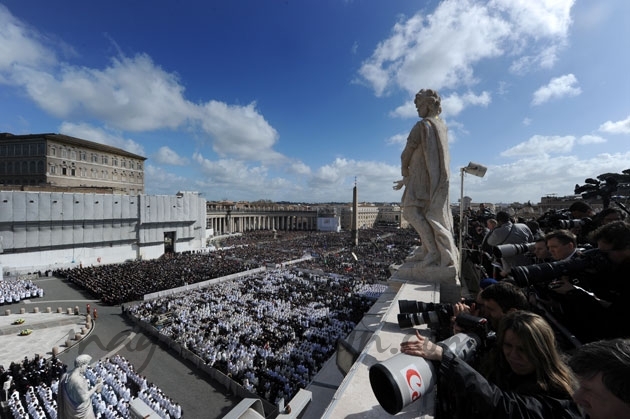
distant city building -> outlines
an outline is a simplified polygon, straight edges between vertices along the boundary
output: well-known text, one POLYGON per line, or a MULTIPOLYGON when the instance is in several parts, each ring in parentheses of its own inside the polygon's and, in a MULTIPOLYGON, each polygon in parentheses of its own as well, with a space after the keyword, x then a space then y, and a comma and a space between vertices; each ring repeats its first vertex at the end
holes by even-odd
POLYGON ((147 158, 113 147, 64 135, 51 133, 43 134, 15 135, 8 133, 0 133, 0 190, 22 190, 68 192, 87 192, 135 195, 144 193, 144 162, 147 158))
MULTIPOLYGON (((407 224, 402 218, 402 214, 400 206, 396 205, 392 205, 378 206, 374 204, 363 203, 358 205, 357 227, 360 229, 365 228, 372 228, 378 226, 388 226, 403 227, 407 224)), ((353 210, 351 205, 341 208, 341 225, 344 230, 351 230, 352 226, 352 220, 353 210)))

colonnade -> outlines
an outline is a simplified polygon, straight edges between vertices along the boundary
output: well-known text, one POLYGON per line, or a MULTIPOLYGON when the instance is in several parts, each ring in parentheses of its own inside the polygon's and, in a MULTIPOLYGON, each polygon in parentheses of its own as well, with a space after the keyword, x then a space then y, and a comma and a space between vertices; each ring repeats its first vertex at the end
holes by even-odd
POLYGON ((263 212, 217 211, 216 210, 207 212, 207 229, 212 229, 215 235, 233 233, 240 233, 257 230, 266 230, 291 231, 296 230, 311 231, 317 229, 317 211, 268 211, 263 212))

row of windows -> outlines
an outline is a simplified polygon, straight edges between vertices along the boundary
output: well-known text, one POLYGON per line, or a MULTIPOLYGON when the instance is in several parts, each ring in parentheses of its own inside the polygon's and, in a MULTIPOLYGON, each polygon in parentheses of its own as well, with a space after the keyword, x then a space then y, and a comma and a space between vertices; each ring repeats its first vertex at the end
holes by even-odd
POLYGON ((17 143, 15 144, 0 144, 0 157, 30 156, 44 156, 44 143, 37 143, 23 144, 17 143))
POLYGON ((0 179, 0 185, 15 185, 19 186, 26 185, 38 185, 42 183, 42 179, 30 178, 22 178, 18 179, 0 179))
POLYGON ((6 174, 11 175, 43 174, 45 173, 44 167, 44 163, 43 159, 38 161, 0 161, 0 175, 6 174))
POLYGON ((109 170, 101 169, 101 170, 92 168, 88 170, 87 168, 81 167, 76 168, 73 163, 70 167, 63 165, 49 164, 49 174, 52 175, 75 176, 82 177, 90 177, 94 179, 102 179, 133 183, 142 183, 143 174, 141 173, 122 171, 115 169, 111 172, 111 178, 109 170))
MULTIPOLYGON (((116 156, 112 156, 90 152, 90 162, 103 164, 109 166, 111 158, 111 165, 115 167, 119 167, 133 169, 142 170, 142 163, 132 160, 128 160, 124 158, 119 158, 116 156)), ((71 160, 88 161, 88 153, 81 150, 77 152, 75 149, 54 145, 49 145, 49 155, 63 158, 67 158, 71 160)))

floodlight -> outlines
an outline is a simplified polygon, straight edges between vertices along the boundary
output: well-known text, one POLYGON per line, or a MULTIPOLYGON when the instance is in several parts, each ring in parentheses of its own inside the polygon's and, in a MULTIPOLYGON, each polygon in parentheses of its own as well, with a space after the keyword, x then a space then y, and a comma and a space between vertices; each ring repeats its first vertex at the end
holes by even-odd
POLYGON ((469 162, 468 166, 462 168, 463 171, 478 177, 483 177, 487 171, 487 167, 483 166, 483 165, 471 162, 469 162))

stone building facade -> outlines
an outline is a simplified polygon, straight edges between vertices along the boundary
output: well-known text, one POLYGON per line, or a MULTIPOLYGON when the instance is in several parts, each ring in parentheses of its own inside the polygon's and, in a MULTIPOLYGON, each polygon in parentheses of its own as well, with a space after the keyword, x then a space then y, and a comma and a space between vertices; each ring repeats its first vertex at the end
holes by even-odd
POLYGON ((89 189, 96 193, 107 193, 135 195, 144 193, 144 163, 146 158, 117 148, 81 139, 55 133, 43 134, 15 135, 7 133, 0 133, 0 188, 4 190, 27 190, 76 191, 78 187, 85 191, 89 189))

